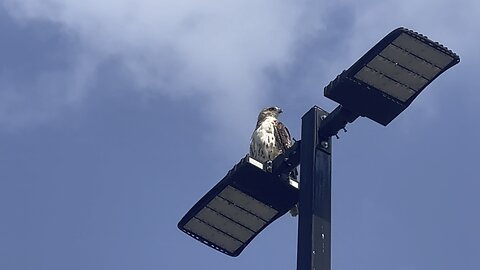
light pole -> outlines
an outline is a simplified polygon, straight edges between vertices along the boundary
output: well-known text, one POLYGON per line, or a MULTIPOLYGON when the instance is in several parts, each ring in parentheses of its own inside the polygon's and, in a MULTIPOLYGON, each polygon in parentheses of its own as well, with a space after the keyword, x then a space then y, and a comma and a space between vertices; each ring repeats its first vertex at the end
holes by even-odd
POLYGON ((273 160, 271 164, 263 164, 247 156, 234 166, 221 181, 196 203, 178 223, 178 228, 199 241, 231 256, 238 256, 256 235, 298 203, 299 212, 297 259, 297 270, 331 270, 331 161, 332 147, 331 138, 360 116, 369 118, 385 126, 410 105, 423 89, 442 73, 459 62, 459 57, 448 49, 422 35, 404 28, 398 28, 388 34, 348 69, 344 71, 324 89, 325 96, 341 104, 330 114, 315 105, 302 118, 301 141, 296 142, 291 148, 273 160), (289 171, 301 164, 300 186, 289 178, 289 171))
POLYGON ((298 243, 297 248, 297 269, 330 269, 331 237, 331 137, 321 138, 318 135, 318 131, 327 117, 328 113, 317 107, 314 107, 302 117, 302 128, 301 133, 302 137, 300 165, 301 165, 299 204, 298 243))

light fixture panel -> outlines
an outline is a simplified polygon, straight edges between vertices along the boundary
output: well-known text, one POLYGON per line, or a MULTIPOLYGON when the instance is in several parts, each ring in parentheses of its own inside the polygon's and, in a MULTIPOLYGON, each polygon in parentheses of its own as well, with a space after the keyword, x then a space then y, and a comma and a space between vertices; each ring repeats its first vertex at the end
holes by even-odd
POLYGON ((391 79, 410 88, 415 91, 418 91, 428 83, 428 80, 416 73, 411 71, 400 65, 385 58, 378 54, 372 61, 367 64, 367 68, 368 67, 374 70, 381 70, 382 74, 391 79))
POLYGON ((398 82, 383 74, 365 65, 356 75, 355 73, 355 78, 360 80, 365 83, 378 89, 404 102, 416 93, 407 86, 398 82))
POLYGON ((418 74, 424 77, 429 80, 435 78, 441 71, 441 69, 429 62, 424 59, 418 57, 400 48, 390 44, 380 53, 381 56, 418 74))
POLYGON ((206 245, 231 256, 238 256, 247 245, 264 229, 270 224, 284 214, 298 202, 298 186, 294 186, 288 181, 281 178, 277 175, 267 171, 261 162, 246 156, 228 172, 226 176, 193 206, 181 220, 178 224, 179 229, 206 245))
POLYGON ((210 208, 206 207, 201 210, 195 217, 196 218, 206 223, 215 228, 217 228, 226 234, 238 240, 243 243, 247 241, 255 232, 244 226, 236 220, 229 219, 229 218, 221 214, 210 208))
POLYGON ((405 33, 403 33, 395 39, 392 43, 396 46, 422 59, 424 59, 428 62, 442 69, 451 63, 455 59, 452 56, 439 50, 432 46, 419 40, 419 39, 405 33))
POLYGON ((219 230, 207 223, 203 221, 196 218, 192 218, 182 227, 188 234, 207 245, 215 246, 220 247, 227 252, 233 253, 243 245, 242 242, 234 238, 219 230), (201 239, 209 239, 207 241, 201 239))
POLYGON ((218 195, 235 205, 251 213, 255 213, 259 217, 264 220, 267 221, 273 218, 278 212, 278 211, 267 205, 236 189, 230 186, 228 186, 218 195))
POLYGON ((458 63, 460 59, 457 55, 440 44, 431 40, 420 34, 404 28, 397 28, 381 40, 347 70, 344 71, 326 86, 324 90, 325 96, 339 103, 348 110, 369 118, 383 125, 387 125, 407 107, 411 104, 416 97, 435 79, 441 74, 458 63))
POLYGON ((231 202, 224 199, 218 196, 208 204, 208 207, 214 210, 220 214, 228 218, 236 221, 243 226, 253 231, 257 231, 261 229, 266 223, 266 221, 251 213, 237 206, 231 202))

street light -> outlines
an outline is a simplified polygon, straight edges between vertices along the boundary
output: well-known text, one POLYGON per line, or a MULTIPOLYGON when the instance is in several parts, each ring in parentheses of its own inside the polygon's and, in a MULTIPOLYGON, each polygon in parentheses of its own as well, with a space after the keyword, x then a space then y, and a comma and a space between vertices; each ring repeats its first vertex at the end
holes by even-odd
POLYGON ((448 49, 422 35, 404 28, 398 28, 387 35, 347 70, 343 72, 324 89, 325 96, 343 105, 343 107, 362 116, 365 116, 385 126, 389 123, 407 107, 408 107, 423 89, 442 73, 459 62, 459 57, 448 49))
POLYGON ((197 202, 178 224, 178 228, 194 238, 207 245, 230 256, 238 256, 241 252, 265 227, 284 214, 295 205, 298 200, 298 183, 289 179, 281 178, 281 173, 279 169, 274 170, 280 173, 272 173, 272 169, 250 157, 246 156, 229 171, 225 177, 202 198, 197 202))
POLYGON ((331 261, 331 138, 360 116, 365 116, 385 126, 410 105, 423 89, 442 73, 460 61, 456 54, 439 44, 422 35, 404 28, 398 28, 387 35, 348 69, 344 71, 324 89, 324 95, 340 104, 335 110, 329 113, 314 105, 302 118, 301 140, 270 163, 263 164, 247 156, 243 159, 182 218, 178 225, 180 229, 196 239, 214 248, 231 256, 238 256, 250 241, 272 222, 284 214, 298 202, 299 212, 297 257, 297 270, 330 270, 331 261), (289 178, 289 172, 301 164, 300 186, 289 178))

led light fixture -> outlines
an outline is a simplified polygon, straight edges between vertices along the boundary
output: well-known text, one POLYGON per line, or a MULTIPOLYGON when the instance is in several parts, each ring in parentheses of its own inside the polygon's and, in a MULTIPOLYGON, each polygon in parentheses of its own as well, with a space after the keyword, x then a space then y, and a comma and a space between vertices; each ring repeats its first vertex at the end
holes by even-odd
POLYGON ((347 109, 361 116, 365 116, 383 125, 387 125, 411 103, 425 87, 442 73, 460 61, 459 57, 450 50, 420 34, 404 28, 398 28, 387 35, 347 70, 342 73, 324 89, 325 96, 339 103, 347 109))
POLYGON ((246 156, 228 172, 226 176, 202 198, 187 213, 178 224, 179 229, 203 243, 215 249, 231 256, 238 256, 241 252, 253 239, 259 233, 272 222, 284 214, 298 202, 298 187, 295 182, 282 180, 279 176, 268 171, 263 164, 250 157, 246 156))

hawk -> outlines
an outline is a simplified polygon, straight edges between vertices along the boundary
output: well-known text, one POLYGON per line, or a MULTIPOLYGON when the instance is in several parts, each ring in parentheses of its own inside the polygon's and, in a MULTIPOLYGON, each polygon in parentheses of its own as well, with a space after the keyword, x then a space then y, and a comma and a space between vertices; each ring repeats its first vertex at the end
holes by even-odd
POLYGON ((262 109, 258 116, 256 127, 251 137, 250 150, 250 156, 255 159, 263 163, 265 163, 274 159, 288 148, 292 146, 292 142, 289 131, 283 123, 278 120, 279 113, 282 113, 282 109, 278 107, 268 107, 263 109, 262 109))
MULTIPOLYGON (((276 107, 269 107, 262 109, 258 116, 256 127, 251 137, 250 150, 250 157, 251 157, 263 163, 266 163, 274 159, 292 146, 292 140, 289 132, 286 126, 281 122, 278 119, 279 114, 282 113, 282 108, 276 107)), ((296 205, 290 210, 290 214, 294 216, 298 215, 298 206, 296 205)), ((296 180, 298 172, 295 168, 290 174, 289 177, 296 180)))

